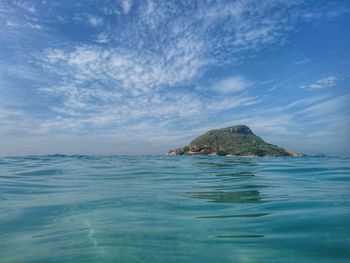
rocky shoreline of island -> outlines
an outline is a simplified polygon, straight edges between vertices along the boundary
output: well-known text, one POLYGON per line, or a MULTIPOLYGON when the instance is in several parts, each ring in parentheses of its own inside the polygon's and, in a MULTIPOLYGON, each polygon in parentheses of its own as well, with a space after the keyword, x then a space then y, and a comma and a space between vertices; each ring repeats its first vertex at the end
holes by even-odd
POLYGON ((169 150, 167 155, 175 156, 174 155, 211 156, 246 157, 253 157, 272 156, 276 157, 281 156, 304 156, 304 154, 287 150, 266 142, 262 139, 254 134, 248 126, 244 125, 237 125, 209 131, 193 140, 188 146, 169 150))

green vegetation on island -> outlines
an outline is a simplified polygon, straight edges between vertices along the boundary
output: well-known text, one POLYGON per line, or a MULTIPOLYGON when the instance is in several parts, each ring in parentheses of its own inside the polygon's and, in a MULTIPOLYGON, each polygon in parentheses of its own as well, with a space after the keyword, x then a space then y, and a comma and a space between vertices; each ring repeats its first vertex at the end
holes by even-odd
POLYGON ((167 155, 196 155, 219 156, 252 156, 250 157, 259 156, 301 156, 304 154, 289 151, 272 144, 267 143, 262 139, 254 134, 248 126, 242 125, 238 125, 209 131, 193 140, 189 145, 182 148, 170 150, 167 155))

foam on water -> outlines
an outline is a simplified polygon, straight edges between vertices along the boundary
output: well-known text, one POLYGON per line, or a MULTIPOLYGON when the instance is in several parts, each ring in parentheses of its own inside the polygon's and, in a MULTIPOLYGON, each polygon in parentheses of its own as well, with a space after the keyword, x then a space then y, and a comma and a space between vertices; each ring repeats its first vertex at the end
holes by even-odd
POLYGON ((311 157, 257 158, 137 156, 76 156, 52 155, 10 158, 0 158, 0 262, 296 262, 348 262, 350 258, 350 158, 311 157))

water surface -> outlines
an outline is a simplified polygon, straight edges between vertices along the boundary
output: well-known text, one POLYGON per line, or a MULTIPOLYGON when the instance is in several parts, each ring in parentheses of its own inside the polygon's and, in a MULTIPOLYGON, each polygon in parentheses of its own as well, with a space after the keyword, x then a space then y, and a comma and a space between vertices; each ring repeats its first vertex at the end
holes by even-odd
POLYGON ((73 156, 56 155, 35 157, 0 158, 0 262, 202 262, 350 262, 350 158, 313 157, 255 158, 209 157, 125 156, 73 156))

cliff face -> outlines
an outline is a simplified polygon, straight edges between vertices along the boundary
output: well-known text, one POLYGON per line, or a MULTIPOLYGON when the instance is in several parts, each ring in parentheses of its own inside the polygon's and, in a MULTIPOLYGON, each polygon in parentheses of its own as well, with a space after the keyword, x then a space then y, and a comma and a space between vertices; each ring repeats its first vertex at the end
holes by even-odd
POLYGON ((167 155, 204 155, 213 156, 217 155, 222 156, 228 155, 239 156, 302 156, 302 154, 291 152, 274 145, 267 143, 262 139, 254 134, 248 126, 242 125, 238 125, 220 129, 212 130, 198 137, 191 142, 190 145, 182 148, 170 150, 167 155))

